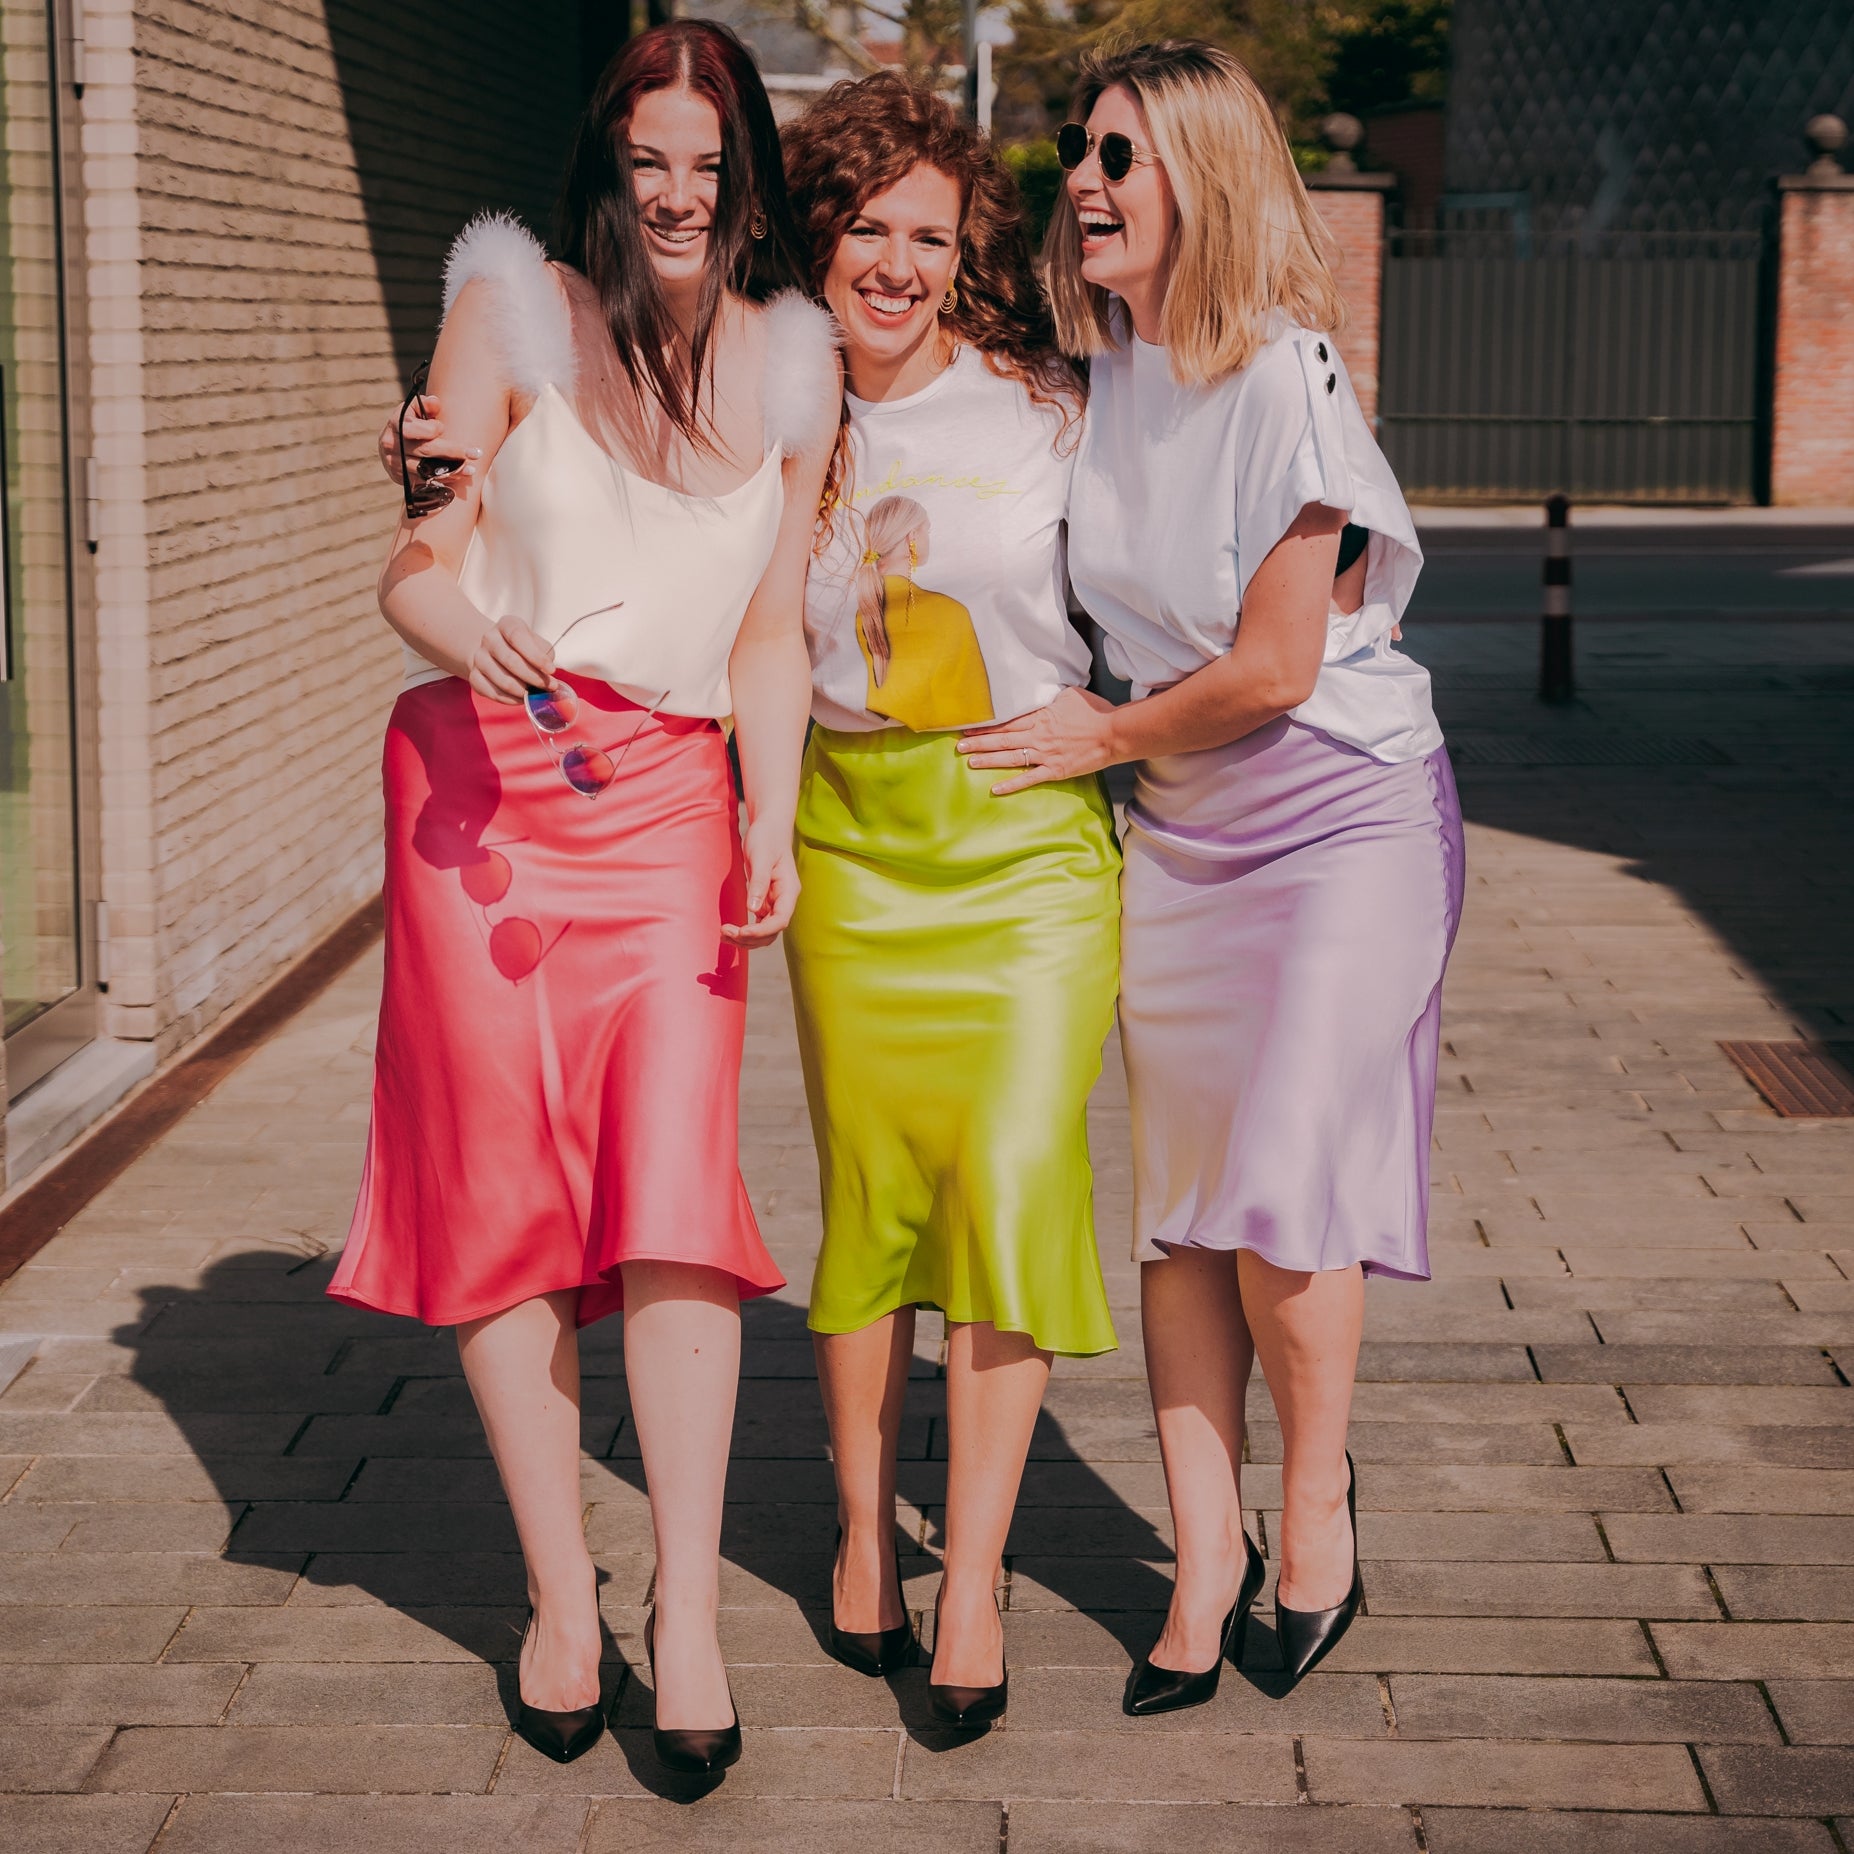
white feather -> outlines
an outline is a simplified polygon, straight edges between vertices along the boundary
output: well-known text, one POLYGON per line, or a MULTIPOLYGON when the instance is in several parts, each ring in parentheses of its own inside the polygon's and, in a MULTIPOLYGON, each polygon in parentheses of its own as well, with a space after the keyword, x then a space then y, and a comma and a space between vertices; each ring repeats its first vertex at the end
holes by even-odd
POLYGON ((821 448, 833 438, 839 423, 842 401, 842 374, 837 352, 842 336, 831 313, 793 290, 773 298, 765 307, 767 347, 763 398, 765 441, 788 456, 821 448))
POLYGON ((484 213, 471 220, 450 248, 444 271, 443 307, 446 317, 466 283, 488 278, 498 286, 492 295, 493 321, 512 385, 533 396, 550 383, 571 401, 576 368, 571 318, 559 286, 550 273, 543 246, 520 221, 505 213, 484 213))

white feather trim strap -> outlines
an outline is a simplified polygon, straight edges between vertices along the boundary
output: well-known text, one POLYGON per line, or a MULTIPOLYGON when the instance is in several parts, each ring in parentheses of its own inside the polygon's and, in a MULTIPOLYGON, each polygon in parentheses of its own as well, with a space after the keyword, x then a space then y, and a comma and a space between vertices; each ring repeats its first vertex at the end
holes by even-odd
POLYGON ((825 447, 837 432, 842 406, 842 374, 837 352, 841 333, 829 312, 793 290, 773 298, 765 307, 767 347, 763 399, 765 439, 769 449, 775 447, 788 456, 825 447))
POLYGON ((540 243, 520 221, 505 213, 484 213, 471 220, 450 248, 444 271, 443 306, 446 317, 467 282, 490 279, 498 286, 493 295, 493 320, 512 385, 534 396, 550 383, 571 401, 576 368, 570 313, 540 243))

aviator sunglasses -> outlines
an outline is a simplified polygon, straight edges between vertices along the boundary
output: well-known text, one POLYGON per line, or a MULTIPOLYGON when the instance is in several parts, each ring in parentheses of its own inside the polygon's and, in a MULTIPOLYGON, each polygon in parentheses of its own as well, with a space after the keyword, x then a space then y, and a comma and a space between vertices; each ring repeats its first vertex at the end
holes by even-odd
POLYGON ((455 500, 455 491, 442 479, 457 471, 463 463, 463 458, 425 457, 414 460, 407 457, 404 426, 409 412, 423 419, 427 414, 422 395, 428 380, 429 362, 424 362, 415 371, 410 389, 400 409, 397 425, 403 495, 407 518, 412 521, 437 512, 455 500))
POLYGON ((1138 149, 1124 133, 1108 132, 1098 136, 1081 123, 1067 122, 1057 131, 1056 148, 1061 167, 1068 172, 1078 169, 1091 151, 1097 151, 1102 175, 1110 184, 1124 181, 1135 164, 1151 161, 1154 157, 1145 151, 1138 149))

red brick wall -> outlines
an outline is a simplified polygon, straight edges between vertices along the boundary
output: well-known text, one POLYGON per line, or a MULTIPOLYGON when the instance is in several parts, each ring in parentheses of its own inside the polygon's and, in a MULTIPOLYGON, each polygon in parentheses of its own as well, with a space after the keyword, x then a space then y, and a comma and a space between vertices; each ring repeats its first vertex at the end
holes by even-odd
POLYGON ((1378 396, 1380 304, 1384 214, 1384 195, 1378 189, 1315 185, 1311 197, 1338 245, 1336 276, 1346 302, 1347 321, 1338 343, 1367 419, 1375 421, 1378 396))
POLYGON ((1854 323, 1854 178, 1819 182, 1803 177, 1786 182, 1782 195, 1772 441, 1771 496, 1777 505, 1845 507, 1854 502, 1854 323))

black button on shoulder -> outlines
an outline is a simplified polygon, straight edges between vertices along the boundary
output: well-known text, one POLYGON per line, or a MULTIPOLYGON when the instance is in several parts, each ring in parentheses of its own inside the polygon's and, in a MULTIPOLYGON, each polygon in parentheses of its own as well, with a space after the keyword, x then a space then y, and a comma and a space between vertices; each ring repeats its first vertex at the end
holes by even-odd
POLYGON ((1316 350, 1317 356, 1321 363, 1325 363, 1329 358, 1327 348, 1323 341, 1317 344, 1316 350))
POLYGON ((1328 394, 1332 394, 1335 390, 1336 384, 1336 374, 1329 374, 1325 383, 1328 394))

